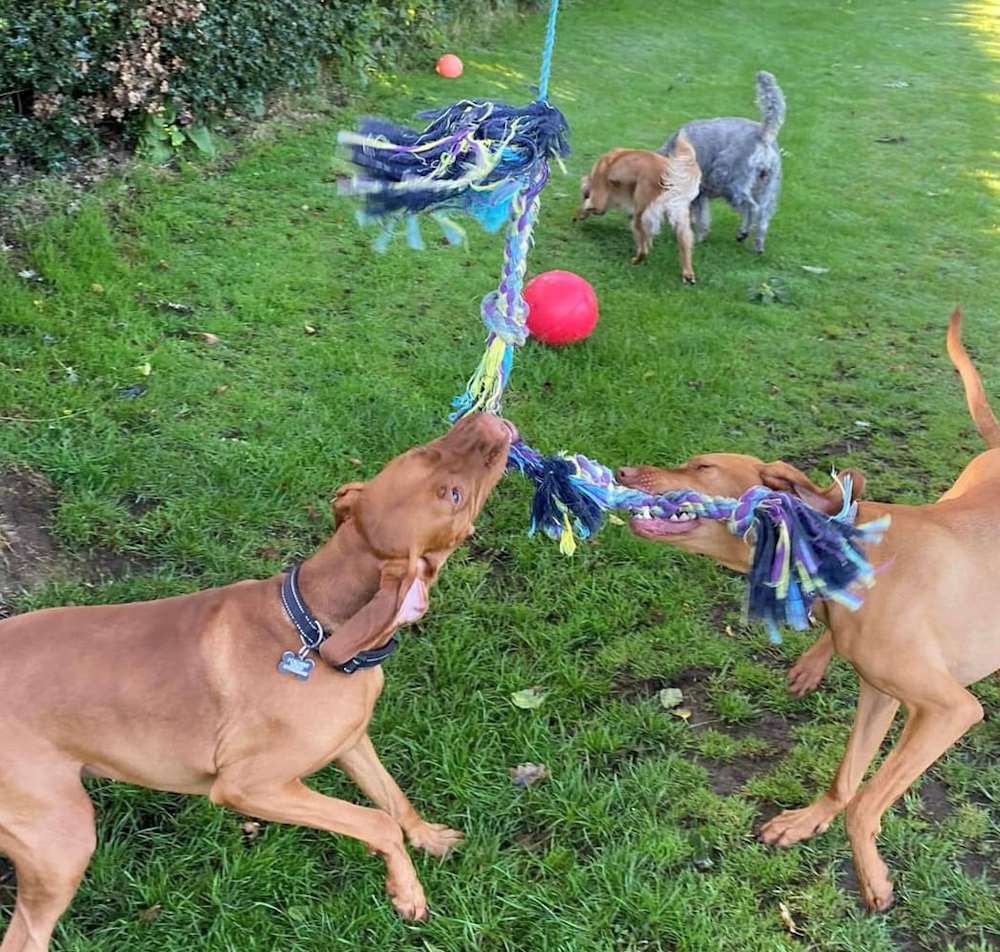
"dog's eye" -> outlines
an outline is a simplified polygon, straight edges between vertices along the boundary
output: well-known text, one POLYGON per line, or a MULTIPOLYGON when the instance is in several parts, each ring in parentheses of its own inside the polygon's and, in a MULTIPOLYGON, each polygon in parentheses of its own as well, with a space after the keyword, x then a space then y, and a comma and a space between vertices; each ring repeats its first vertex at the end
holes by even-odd
POLYGON ((714 469, 717 467, 713 464, 709 463, 700 462, 694 464, 694 468, 698 471, 705 471, 714 469))
POLYGON ((461 504, 463 497, 462 491, 457 487, 452 487, 450 491, 451 500, 456 506, 461 504))

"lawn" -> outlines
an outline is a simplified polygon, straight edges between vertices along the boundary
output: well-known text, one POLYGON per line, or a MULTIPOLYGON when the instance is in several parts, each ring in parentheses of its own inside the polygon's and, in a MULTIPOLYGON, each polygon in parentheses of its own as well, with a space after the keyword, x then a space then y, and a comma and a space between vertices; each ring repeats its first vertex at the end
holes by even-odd
MULTIPOLYGON (((526 537, 529 485, 509 475, 487 505, 474 540, 451 559, 422 622, 392 659, 371 734, 386 763, 423 813, 466 830, 467 844, 447 862, 415 858, 433 910, 426 925, 399 922, 382 893, 383 865, 353 841, 275 824, 245 832, 242 818, 203 801, 96 782, 100 848, 55 941, 59 950, 533 950, 984 950, 1000 943, 1000 732, 994 719, 975 728, 886 817, 881 844, 896 878, 898 906, 881 918, 861 913, 841 821, 814 842, 780 853, 756 843, 755 827, 783 806, 804 804, 827 784, 844 746, 856 691, 854 672, 838 661, 816 694, 797 702, 784 689, 785 670, 810 639, 791 634, 779 649, 740 621, 741 580, 709 564, 637 540, 613 524, 568 560, 548 541, 526 537), (524 760, 545 764, 552 776, 523 791, 512 786, 507 770, 524 760), (673 716, 656 699, 661 687, 681 687, 690 719, 673 716), (518 710, 510 694, 538 684, 547 692, 539 709, 518 710), (794 936, 781 921, 782 902, 797 924, 794 936)), ((505 410, 537 448, 578 450, 610 464, 679 461, 698 450, 738 450, 794 462, 821 479, 833 465, 862 468, 874 499, 929 501, 980 447, 942 343, 949 308, 963 304, 968 345, 1000 406, 997 341, 999 38, 995 4, 914 0, 739 4, 605 0, 564 6, 551 91, 572 126, 574 155, 546 189, 531 269, 567 268, 588 277, 599 295, 602 319, 590 341, 565 350, 529 346, 518 356, 505 410), (697 287, 681 286, 672 238, 663 233, 645 266, 630 265, 631 237, 621 215, 573 224, 578 178, 600 152, 620 144, 655 148, 683 119, 754 112, 753 73, 773 71, 787 96, 784 191, 763 259, 735 241, 736 215, 716 203, 714 232, 696 251, 697 287), (784 290, 785 304, 750 299, 764 283, 784 290)), ((402 241, 378 257, 335 188, 334 135, 366 110, 399 118, 465 96, 529 99, 544 20, 539 14, 460 51, 467 70, 450 84, 428 71, 386 77, 344 108, 315 97, 284 111, 215 160, 163 171, 137 167, 18 235, 0 271, 0 499, 59 561, 28 594, 5 593, 9 608, 149 598, 270 574, 313 549, 331 529, 329 499, 337 485, 373 474, 391 455, 437 434, 482 349, 478 299, 495 284, 501 239, 471 232, 469 247, 410 252, 402 241)), ((361 799, 334 768, 313 779, 318 790, 361 799)), ((977 687, 990 715, 1000 699, 994 682, 977 687)), ((11 882, 0 867, 0 910, 12 908, 11 882)))

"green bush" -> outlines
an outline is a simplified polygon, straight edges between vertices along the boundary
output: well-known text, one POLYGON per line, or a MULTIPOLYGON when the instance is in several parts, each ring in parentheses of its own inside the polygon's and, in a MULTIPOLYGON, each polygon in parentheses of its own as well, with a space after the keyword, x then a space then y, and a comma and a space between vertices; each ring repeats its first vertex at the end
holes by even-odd
POLYGON ((437 44, 462 21, 475 22, 529 5, 529 0, 45 0, 0 0, 0 153, 45 169, 62 169, 114 136, 134 144, 144 133, 169 143, 183 140, 185 127, 201 128, 206 118, 234 112, 260 112, 268 93, 313 83, 322 64, 331 64, 339 74, 363 78, 380 67, 437 44))

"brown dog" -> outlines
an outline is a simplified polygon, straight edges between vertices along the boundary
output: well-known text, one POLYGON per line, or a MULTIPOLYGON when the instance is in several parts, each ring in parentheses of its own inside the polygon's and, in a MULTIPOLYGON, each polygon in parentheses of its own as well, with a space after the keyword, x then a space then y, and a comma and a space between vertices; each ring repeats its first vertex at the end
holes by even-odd
POLYGON ((680 135, 670 156, 664 156, 651 151, 632 149, 615 149, 599 157, 588 176, 581 179, 581 205, 574 220, 582 220, 592 215, 603 215, 609 207, 621 209, 632 215, 631 225, 636 250, 632 262, 637 264, 646 259, 664 218, 668 220, 677 238, 683 281, 692 284, 696 281, 692 261, 694 237, 691 227, 690 208, 700 189, 701 175, 693 147, 685 136, 680 135))
POLYGON ((359 839, 386 859, 388 892, 397 910, 407 919, 423 918, 427 902, 402 840, 441 856, 462 838, 459 832, 423 820, 379 762, 366 729, 384 680, 377 665, 346 675, 333 666, 382 643, 399 625, 413 622, 426 611, 428 590, 448 556, 473 530, 473 522, 504 469, 514 429, 496 417, 476 414, 461 421, 443 437, 393 459, 372 481, 342 487, 335 499, 336 532, 299 570, 301 596, 331 637, 322 643, 314 669, 305 681, 275 669, 302 646, 283 604, 282 575, 154 602, 44 610, 0 621, 0 737, 0 847, 15 863, 18 887, 15 910, 0 951, 46 950, 56 921, 72 899, 95 846, 94 812, 80 777, 95 776, 181 793, 205 795, 244 814, 271 821, 298 824, 359 839), (320 795, 300 781, 334 760, 378 807, 374 810, 320 795))
MULTIPOLYGON (((885 910, 892 902, 892 884, 875 845, 883 813, 968 729, 983 718, 982 706, 965 687, 1000 669, 1000 426, 989 407, 979 376, 960 342, 960 313, 955 311, 948 330, 948 353, 961 375, 972 418, 989 447, 968 464, 950 490, 933 504, 910 506, 860 502, 859 524, 890 514, 892 522, 885 539, 869 553, 880 565, 878 580, 857 612, 826 602, 816 614, 828 625, 834 648, 859 672, 860 690, 856 716, 843 761, 829 789, 808 808, 783 812, 764 825, 760 837, 769 844, 787 846, 825 831, 837 814, 846 809, 846 825, 864 903, 872 910, 885 910), (909 715, 898 742, 871 779, 861 787, 865 771, 879 749, 901 702, 909 715)), ((841 507, 841 492, 836 484, 823 490, 792 466, 733 454, 707 454, 672 470, 643 467, 623 469, 619 477, 624 484, 656 493, 683 488, 735 498, 755 484, 796 492, 819 509, 832 513, 841 507)), ((737 571, 747 572, 751 548, 716 521, 635 520, 631 524, 636 535, 709 556, 737 571)))

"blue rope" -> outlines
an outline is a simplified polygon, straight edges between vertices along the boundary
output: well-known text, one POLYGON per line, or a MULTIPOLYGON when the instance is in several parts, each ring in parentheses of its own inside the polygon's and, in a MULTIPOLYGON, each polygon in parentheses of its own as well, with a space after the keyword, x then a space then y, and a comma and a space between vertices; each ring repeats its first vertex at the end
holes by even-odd
POLYGON ((551 0, 542 57, 540 76, 538 88, 538 101, 545 102, 548 98, 548 91, 556 34, 556 24, 559 4, 559 0, 551 0))

